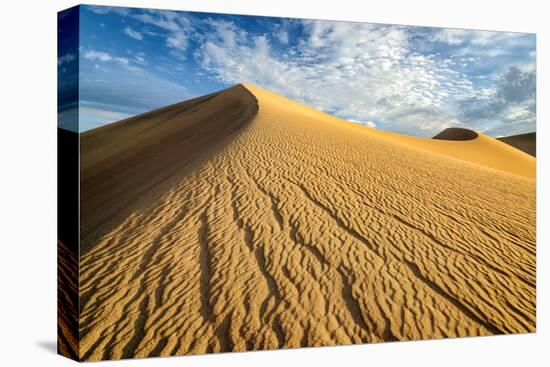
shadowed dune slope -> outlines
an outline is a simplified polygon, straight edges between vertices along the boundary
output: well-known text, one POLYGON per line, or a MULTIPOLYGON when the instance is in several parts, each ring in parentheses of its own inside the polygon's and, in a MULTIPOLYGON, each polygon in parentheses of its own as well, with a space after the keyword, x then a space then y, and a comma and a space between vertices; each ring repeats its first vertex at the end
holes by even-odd
POLYGON ((227 137, 245 125, 256 113, 258 109, 256 99, 239 84, 226 90, 166 107, 83 133, 80 138, 81 160, 81 251, 87 251, 91 238, 106 225, 111 226, 117 216, 125 207, 169 177, 183 169, 193 161, 219 146, 227 137))
MULTIPOLYGON (((535 180, 531 179, 531 157, 482 134, 469 142, 411 138, 345 122, 262 89, 247 84, 248 103, 260 106, 255 116, 214 152, 202 153, 200 163, 175 172, 154 189, 142 192, 136 201, 127 200, 125 214, 110 226, 104 225, 80 260, 81 335, 81 358, 91 360, 266 349, 527 332, 535 332, 535 180), (500 157, 479 158, 486 153, 505 155, 509 162, 504 166, 500 157)), ((154 130, 142 130, 135 138, 147 142, 154 130)), ((123 164, 143 165, 143 160, 127 156, 123 164)), ((106 135, 104 144, 117 145, 119 137, 106 135)), ((216 131, 210 131, 204 141, 217 141, 216 131)), ((127 186, 134 178, 129 172, 120 182, 127 186)), ((105 154, 102 160, 119 159, 114 155, 105 154)), ((174 153, 172 160, 186 159, 174 153)), ((179 123, 176 117, 165 124, 179 123)))
POLYGON ((534 157, 536 156, 536 132, 532 132, 534 133, 529 133, 511 136, 498 138, 496 139, 514 147, 534 157))
POLYGON ((65 245, 62 241, 58 241, 57 246, 58 251, 57 258, 57 283, 57 345, 59 354, 72 359, 79 359, 78 330, 78 326, 79 322, 78 317, 78 257, 74 250, 65 245))
POLYGON ((461 141, 472 140, 478 137, 478 134, 474 131, 468 129, 460 128, 447 128, 432 138, 432 139, 445 140, 461 141))

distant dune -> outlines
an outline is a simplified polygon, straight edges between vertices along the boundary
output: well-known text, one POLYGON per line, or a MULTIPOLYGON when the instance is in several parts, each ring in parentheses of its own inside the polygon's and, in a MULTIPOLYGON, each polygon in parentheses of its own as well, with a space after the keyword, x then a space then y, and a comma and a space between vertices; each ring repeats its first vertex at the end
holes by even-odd
POLYGON ((81 335, 80 358, 90 360, 267 349, 528 332, 535 332, 535 158, 481 133, 471 139, 424 139, 395 134, 344 121, 255 86, 239 85, 221 92, 162 109, 82 134, 81 144, 82 166, 82 241, 84 245, 80 267, 81 335))
POLYGON ((536 158, 536 132, 532 132, 534 133, 529 133, 511 136, 497 138, 497 139, 514 147, 536 158))
POLYGON ((476 139, 480 135, 474 131, 468 129, 460 128, 447 128, 432 138, 435 139, 442 140, 463 141, 476 139))

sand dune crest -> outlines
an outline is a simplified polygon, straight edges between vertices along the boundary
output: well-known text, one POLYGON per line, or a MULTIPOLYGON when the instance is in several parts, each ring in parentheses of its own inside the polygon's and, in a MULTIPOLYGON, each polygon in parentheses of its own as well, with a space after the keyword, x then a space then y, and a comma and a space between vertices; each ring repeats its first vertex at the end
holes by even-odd
POLYGON ((482 135, 467 141, 448 141, 407 137, 349 123, 254 86, 243 85, 183 105, 185 109, 162 110, 111 126, 108 134, 95 130, 83 137, 83 192, 91 208, 83 224, 83 241, 88 244, 80 263, 81 359, 90 360, 316 346, 535 331, 535 202, 534 159, 505 144, 482 135), (120 215, 104 214, 111 204, 116 212, 124 208, 120 215), (104 197, 105 187, 122 188, 104 197), (213 141, 216 149, 201 149, 213 141), (99 154, 95 147, 110 147, 99 154))
POLYGON ((258 108, 256 99, 241 86, 237 85, 226 90, 162 108, 148 113, 83 133, 80 138, 81 150, 81 212, 82 250, 86 252, 90 244, 87 240, 91 233, 101 231, 103 225, 112 226, 114 218, 139 196, 158 186, 161 182, 185 169, 195 160, 199 161, 222 145, 227 137, 239 130, 256 114, 258 108))

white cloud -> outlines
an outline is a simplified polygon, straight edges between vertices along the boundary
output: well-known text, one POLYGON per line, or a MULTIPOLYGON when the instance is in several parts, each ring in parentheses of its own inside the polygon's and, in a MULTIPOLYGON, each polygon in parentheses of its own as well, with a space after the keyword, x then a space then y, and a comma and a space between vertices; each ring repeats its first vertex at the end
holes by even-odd
MULTIPOLYGON (((115 13, 122 16, 131 18, 147 25, 156 27, 166 32, 165 38, 166 46, 175 50, 181 57, 183 51, 185 51, 188 45, 188 40, 192 31, 191 23, 188 17, 180 12, 161 10, 146 9, 138 11, 129 8, 125 8, 102 6, 87 6, 88 9, 98 14, 115 13)), ((139 33, 129 27, 125 27, 124 32, 129 36, 139 40, 143 40, 143 33, 154 36, 159 36, 159 33, 145 29, 139 33)))
POLYGON ((75 60, 76 58, 75 54, 71 53, 67 53, 67 54, 60 56, 57 61, 58 65, 59 66, 60 66, 66 63, 69 63, 75 60))
POLYGON ((494 76, 494 87, 488 89, 483 93, 478 93, 475 97, 459 101, 461 119, 483 131, 493 135, 512 135, 516 133, 535 131, 536 119, 536 112, 535 89, 536 79, 534 70, 524 71, 520 67, 512 66, 494 76), (500 122, 495 125, 495 121, 500 122))
POLYGON ((179 33, 174 33, 168 37, 167 36, 166 42, 167 46, 173 48, 181 50, 184 50, 187 46, 187 37, 185 34, 181 33, 177 32, 179 33))
POLYGON ((141 65, 145 65, 148 64, 148 63, 145 58, 145 54, 143 53, 139 53, 135 55, 134 56, 135 62, 141 65))
POLYGON ((132 17, 146 24, 150 24, 165 30, 174 32, 179 31, 181 27, 178 21, 178 14, 173 12, 167 11, 156 11, 152 10, 142 13, 134 14, 132 17))
POLYGON ((276 53, 265 35, 248 34, 234 24, 212 25, 218 31, 207 35, 202 45, 194 55, 201 66, 225 83, 248 82, 274 91, 335 115, 362 121, 380 121, 398 131, 429 136, 437 133, 446 127, 461 123, 450 111, 449 101, 458 96, 470 96, 473 90, 472 84, 465 76, 451 69, 450 62, 413 52, 409 44, 409 37, 406 27, 341 22, 303 21, 306 36, 296 47, 292 47, 281 53, 276 53), (219 29, 224 29, 223 38, 219 33, 219 29))
POLYGON ((458 45, 469 44, 475 46, 492 46, 505 44, 508 46, 521 40, 526 35, 521 33, 485 31, 457 29, 443 28, 445 29, 440 29, 434 32, 432 39, 435 41, 446 43, 450 45, 458 45))
MULTIPOLYGON (((146 71, 140 66, 146 65, 147 63, 144 58, 144 54, 141 53, 136 55, 131 59, 114 55, 108 52, 95 50, 96 49, 85 49, 82 54, 84 59, 92 61, 92 62, 109 63, 118 65, 129 71, 136 73, 143 73, 146 71)), ((99 69, 100 65, 96 63, 94 66, 95 69, 99 69)))
POLYGON ((115 62, 122 65, 128 65, 129 61, 127 58, 115 56, 107 52, 101 51, 97 51, 93 49, 89 49, 84 51, 83 55, 85 59, 94 61, 109 62, 115 62))
POLYGON ((143 36, 141 33, 134 30, 128 26, 122 31, 125 33, 125 34, 137 40, 143 40, 143 36))
POLYGON ((88 9, 97 14, 102 14, 113 13, 118 14, 122 16, 126 16, 130 13, 130 9, 129 8, 119 7, 103 6, 93 5, 88 5, 87 8, 88 9))
POLYGON ((458 29, 440 29, 438 32, 434 33, 433 40, 446 43, 450 45, 459 45, 464 43, 471 37, 471 32, 466 30, 458 29))
POLYGON ((275 36, 279 41, 280 42, 284 44, 288 44, 289 40, 289 36, 287 31, 283 30, 281 30, 277 32, 275 36))
POLYGON ((365 121, 365 122, 354 119, 346 119, 349 121, 364 125, 368 126, 372 128, 376 128, 376 124, 372 121, 365 121))
POLYGON ((107 62, 113 60, 113 58, 109 53, 105 52, 98 51, 92 50, 88 50, 83 53, 84 58, 91 60, 98 60, 103 62, 107 62))
MULTIPOLYGON (((192 31, 190 20, 186 16, 181 13, 166 11, 149 10, 141 13, 132 14, 133 18, 143 23, 157 27, 167 32, 166 38, 166 46, 175 50, 180 53, 186 50, 189 38, 192 31)), ((158 33, 148 31, 156 36, 158 33)))
MULTIPOLYGON (((260 27, 247 30, 226 18, 207 18, 169 11, 149 10, 122 11, 118 8, 101 8, 94 11, 102 12, 113 11, 142 23, 138 32, 128 27, 123 31, 129 35, 162 37, 172 56, 177 56, 174 65, 163 64, 154 66, 165 74, 181 76, 182 70, 176 70, 175 64, 189 55, 189 45, 193 42, 199 45, 192 55, 208 78, 214 78, 225 84, 250 83, 263 87, 337 116, 409 134, 432 136, 447 127, 459 125, 487 130, 492 126, 474 123, 471 117, 480 112, 476 109, 498 93, 494 77, 507 66, 515 65, 523 72, 530 73, 535 71, 535 54, 526 59, 520 54, 532 50, 533 38, 523 34, 453 29, 432 29, 347 22, 284 20, 269 27, 260 27), (294 32, 296 25, 300 30, 299 34, 294 32), (302 38, 296 41, 296 33, 302 38), (464 107, 470 104, 475 108, 464 107)), ((136 73, 142 72, 147 63, 142 55, 121 58, 102 51, 87 50, 83 56, 94 61, 117 63, 136 73)), ((533 103, 529 100, 522 106, 502 107, 494 118, 512 125, 514 119, 533 124, 533 103)))

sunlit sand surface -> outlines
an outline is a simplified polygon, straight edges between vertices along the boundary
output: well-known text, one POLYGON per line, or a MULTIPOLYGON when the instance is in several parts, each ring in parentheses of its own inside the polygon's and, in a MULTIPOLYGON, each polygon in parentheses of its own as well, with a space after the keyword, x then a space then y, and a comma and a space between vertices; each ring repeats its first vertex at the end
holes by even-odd
POLYGON ((535 158, 482 134, 471 140, 423 139, 394 134, 343 121, 254 86, 239 85, 206 98, 182 104, 82 134, 82 248, 80 268, 80 358, 92 360, 350 344, 528 332, 535 332, 535 158))

